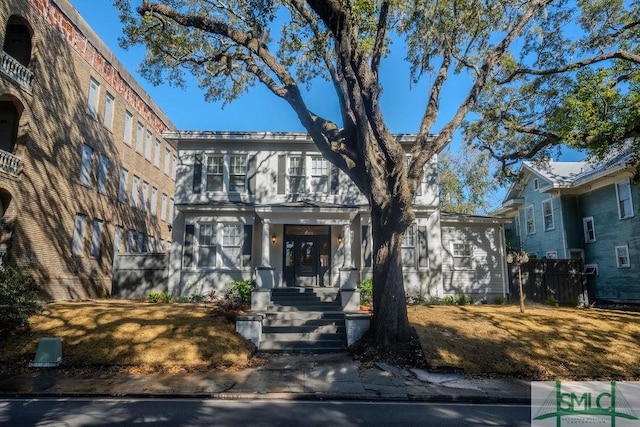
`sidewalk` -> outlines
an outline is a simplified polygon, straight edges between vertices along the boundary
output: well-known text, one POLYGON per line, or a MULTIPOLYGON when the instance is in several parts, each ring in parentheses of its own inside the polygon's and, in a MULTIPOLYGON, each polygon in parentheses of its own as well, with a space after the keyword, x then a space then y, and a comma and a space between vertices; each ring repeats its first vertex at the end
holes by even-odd
POLYGON ((366 368, 345 353, 321 355, 270 355, 266 365, 234 372, 214 372, 169 374, 163 373, 132 375, 104 376, 93 378, 66 375, 55 369, 40 369, 28 374, 14 375, 0 374, 0 397, 187 397, 225 399, 356 400, 431 401, 485 403, 530 403, 530 382, 523 380, 508 378, 466 378, 462 375, 433 373, 416 369, 407 371, 382 363, 366 368))

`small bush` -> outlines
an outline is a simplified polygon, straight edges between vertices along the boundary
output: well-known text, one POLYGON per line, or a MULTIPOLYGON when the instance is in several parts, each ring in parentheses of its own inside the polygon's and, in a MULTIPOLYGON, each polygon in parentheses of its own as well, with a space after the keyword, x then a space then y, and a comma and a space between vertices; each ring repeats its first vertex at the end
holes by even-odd
POLYGON ((504 303, 504 298, 501 296, 496 296, 493 301, 494 304, 497 305, 503 305, 504 303))
POLYGON ((251 293, 256 285, 256 281, 245 281, 239 280, 231 283, 228 288, 227 293, 228 297, 233 300, 249 304, 251 303, 251 293))
POLYGON ((373 299, 373 278, 368 278, 363 281, 359 284, 360 294, 360 304, 364 305, 372 303, 373 299))
POLYGON ((444 302, 442 298, 437 296, 431 296, 428 301, 428 304, 433 305, 440 305, 444 304, 444 302))
POLYGON ((169 303, 173 302, 173 298, 172 295, 165 291, 161 292, 157 292, 153 291, 148 294, 147 301, 151 303, 169 303))
POLYGON ((406 296, 406 300, 407 304, 410 304, 417 305, 426 303, 426 298, 421 294, 411 295, 407 293, 406 296))
POLYGON ((14 266, 2 266, 0 269, 0 304, 2 307, 0 310, 0 334, 11 331, 19 327, 26 325, 30 316, 39 312, 42 308, 38 297, 40 288, 32 277, 24 273, 21 268, 14 266))
POLYGON ((206 297, 204 295, 194 294, 190 296, 189 297, 189 302, 196 303, 201 303, 206 301, 206 297))
POLYGON ((551 306, 557 306, 558 304, 557 300, 554 297, 550 296, 546 298, 545 303, 546 305, 551 306))
POLYGON ((460 294, 462 295, 457 296, 455 301, 457 305, 466 305, 467 301, 467 298, 465 294, 460 294))
POLYGON ((446 305, 454 305, 455 301, 454 297, 450 295, 448 295, 443 298, 443 303, 446 305))

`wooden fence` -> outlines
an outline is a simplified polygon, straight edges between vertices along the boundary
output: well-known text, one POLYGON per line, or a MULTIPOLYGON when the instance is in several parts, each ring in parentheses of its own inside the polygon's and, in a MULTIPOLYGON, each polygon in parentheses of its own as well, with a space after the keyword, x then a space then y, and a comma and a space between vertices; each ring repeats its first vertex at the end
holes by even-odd
MULTIPOLYGON (((586 278, 583 272, 584 267, 582 261, 576 260, 534 259, 520 265, 522 275, 523 291, 526 296, 526 300, 541 303, 546 303, 553 300, 560 304, 588 304, 586 278)), ((510 268, 509 281, 510 301, 518 301, 519 296, 518 267, 517 263, 511 263, 510 268)))

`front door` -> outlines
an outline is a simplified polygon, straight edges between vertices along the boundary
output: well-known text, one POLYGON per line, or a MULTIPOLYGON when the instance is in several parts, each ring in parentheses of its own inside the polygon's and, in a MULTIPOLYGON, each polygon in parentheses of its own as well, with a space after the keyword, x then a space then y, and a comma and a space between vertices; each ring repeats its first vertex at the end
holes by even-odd
POLYGON ((329 227, 285 227, 284 277, 287 286, 305 287, 316 286, 329 286, 329 266, 330 250, 329 227))

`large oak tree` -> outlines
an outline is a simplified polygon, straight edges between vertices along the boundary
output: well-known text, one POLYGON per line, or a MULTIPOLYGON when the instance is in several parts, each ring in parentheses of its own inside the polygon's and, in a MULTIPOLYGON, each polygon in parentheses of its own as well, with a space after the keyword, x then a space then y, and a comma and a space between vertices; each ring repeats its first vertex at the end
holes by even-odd
MULTIPOLYGON (((389 350, 410 340, 411 331, 406 312, 401 256, 402 234, 415 218, 412 201, 427 161, 447 144, 469 116, 482 119, 483 128, 467 128, 478 144, 491 150, 494 156, 524 153, 524 149, 489 136, 492 125, 502 137, 505 122, 515 123, 518 103, 530 105, 533 112, 542 114, 562 92, 530 90, 531 99, 510 99, 510 93, 529 83, 528 76, 564 76, 572 73, 571 60, 585 58, 595 64, 595 55, 619 50, 626 31, 622 26, 600 41, 585 42, 578 47, 573 39, 560 37, 573 25, 579 37, 598 36, 588 25, 604 11, 584 9, 596 2, 552 0, 189 0, 140 1, 116 0, 125 26, 124 45, 141 44, 147 47, 141 70, 153 83, 183 83, 184 72, 195 75, 209 100, 230 102, 254 84, 261 84, 289 104, 323 155, 350 177, 368 199, 371 213, 373 240, 374 313, 372 327, 376 344, 389 350), (380 104, 381 92, 380 66, 392 48, 404 49, 415 87, 425 87, 422 119, 415 126, 416 139, 408 155, 389 130, 380 104), (313 100, 306 96, 305 84, 314 84, 319 78, 329 81, 338 106, 340 119, 334 122, 313 112, 313 100), (453 84, 466 89, 463 95, 455 99, 442 97, 453 73, 458 77, 453 84), (450 116, 437 122, 442 103, 447 103, 450 116)), ((525 130, 526 122, 521 122, 513 132, 525 130)), ((596 1, 604 6, 622 2, 596 1)))

